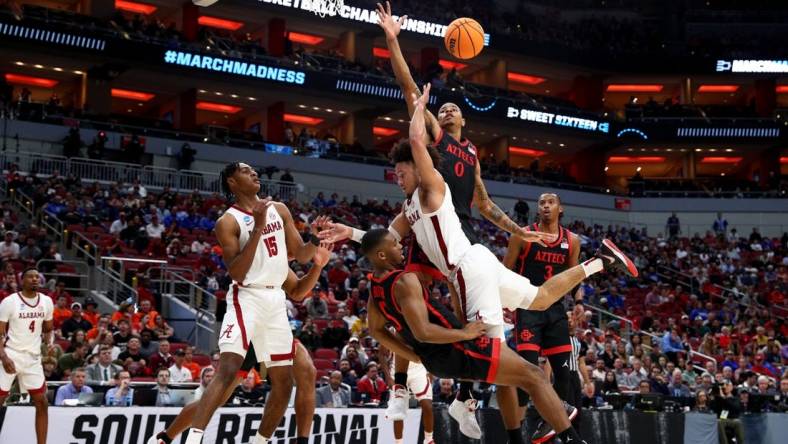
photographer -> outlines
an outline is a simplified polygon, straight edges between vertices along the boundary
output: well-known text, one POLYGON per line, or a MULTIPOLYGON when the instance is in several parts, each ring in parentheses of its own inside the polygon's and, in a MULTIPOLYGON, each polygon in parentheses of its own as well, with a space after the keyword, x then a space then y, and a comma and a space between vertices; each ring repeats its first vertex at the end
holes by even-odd
POLYGON ((728 444, 728 431, 735 435, 737 443, 744 443, 744 437, 742 422, 738 419, 742 411, 739 399, 737 399, 734 387, 731 381, 727 380, 722 383, 714 383, 710 392, 711 406, 712 410, 716 413, 719 419, 718 422, 720 441, 723 444, 728 444))

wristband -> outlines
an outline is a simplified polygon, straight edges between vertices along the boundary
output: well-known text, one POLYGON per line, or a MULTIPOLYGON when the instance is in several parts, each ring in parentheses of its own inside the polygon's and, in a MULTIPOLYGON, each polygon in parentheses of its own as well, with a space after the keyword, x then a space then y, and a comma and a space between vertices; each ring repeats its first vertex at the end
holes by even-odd
POLYGON ((397 242, 399 242, 401 241, 401 237, 398 231, 391 226, 389 226, 388 229, 389 233, 394 237, 397 242))
POLYGON ((363 237, 366 233, 367 232, 354 228, 352 228, 351 240, 355 241, 353 242, 361 243, 363 237))
POLYGON ((311 234, 310 232, 310 240, 309 238, 310 243, 311 243, 316 246, 320 246, 320 240, 315 234, 311 234))

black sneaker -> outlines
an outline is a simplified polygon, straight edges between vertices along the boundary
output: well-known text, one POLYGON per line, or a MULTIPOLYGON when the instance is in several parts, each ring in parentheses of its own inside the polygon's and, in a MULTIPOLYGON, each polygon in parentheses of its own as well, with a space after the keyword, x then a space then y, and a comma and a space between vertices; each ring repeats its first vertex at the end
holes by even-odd
POLYGON ((603 260, 605 270, 606 269, 613 269, 620 270, 625 272, 633 277, 637 277, 639 273, 633 261, 626 256, 610 239, 604 239, 595 256, 603 260))
MULTIPOLYGON (((532 436, 531 440, 532 444, 539 444, 547 442, 553 439, 556 435, 556 433, 552 426, 545 421, 541 419, 536 431, 532 436)), ((574 407, 565 402, 564 403, 564 407, 570 422, 576 418, 578 414, 578 410, 574 407)))

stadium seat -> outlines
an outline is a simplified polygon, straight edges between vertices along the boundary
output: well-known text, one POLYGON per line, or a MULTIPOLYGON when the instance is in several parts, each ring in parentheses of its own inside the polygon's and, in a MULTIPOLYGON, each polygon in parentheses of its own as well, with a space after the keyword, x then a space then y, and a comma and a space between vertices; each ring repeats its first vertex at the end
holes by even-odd
POLYGON ((313 361, 316 369, 335 369, 336 367, 334 361, 332 360, 316 358, 313 361))
POLYGON ((330 372, 328 370, 322 369, 317 369, 316 372, 316 381, 319 381, 325 377, 328 377, 330 372))
POLYGON ((209 355, 201 354, 194 354, 192 358, 193 362, 194 362, 203 367, 207 366, 211 364, 211 360, 209 355))
POLYGON ((175 353, 179 350, 189 346, 189 344, 187 343, 173 342, 170 347, 170 353, 174 354, 175 353))
POLYGON ((320 348, 315 350, 314 357, 318 359, 323 359, 334 360, 339 359, 339 355, 336 350, 327 348, 320 348))

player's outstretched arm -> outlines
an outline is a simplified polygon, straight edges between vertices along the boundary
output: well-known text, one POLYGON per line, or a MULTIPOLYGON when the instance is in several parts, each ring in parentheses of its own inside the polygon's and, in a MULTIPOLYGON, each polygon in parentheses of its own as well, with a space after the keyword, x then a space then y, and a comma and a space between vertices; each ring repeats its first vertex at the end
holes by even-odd
POLYGON ((426 137, 426 129, 423 117, 426 109, 426 104, 429 99, 429 93, 431 88, 428 84, 424 86, 423 94, 419 96, 414 93, 411 97, 414 104, 415 108, 410 124, 409 133, 409 141, 414 162, 421 178, 421 182, 420 186, 425 190, 434 191, 443 191, 444 185, 444 180, 435 168, 434 162, 428 151, 425 141, 426 137))
MULTIPOLYGON (((420 358, 415 353, 402 339, 392 333, 386 326, 386 321, 376 303, 373 300, 368 306, 368 326, 370 334, 385 347, 390 350, 395 354, 404 358, 412 362, 420 363, 420 358)), ((386 364, 384 368, 389 367, 386 364)))
MULTIPOLYGON (((344 224, 331 222, 330 221, 323 225, 323 230, 318 233, 318 238, 331 243, 337 243, 349 239, 360 244, 362 238, 366 232, 362 230, 344 224)), ((391 234, 399 241, 410 233, 410 227, 402 213, 399 213, 391 223, 388 229, 391 234)))
POLYGON ((438 344, 446 344, 460 342, 474 339, 487 333, 485 325, 479 321, 468 322, 463 329, 450 329, 434 324, 429 321, 427 309, 423 295, 423 289, 417 277, 411 273, 404 273, 397 281, 394 288, 395 296, 407 323, 416 340, 420 342, 438 344))
MULTIPOLYGON (((390 59, 396 80, 400 86, 407 105, 409 115, 413 117, 414 106, 409 99, 414 93, 418 96, 421 92, 413 78, 403 54, 398 41, 398 36, 407 19, 407 15, 400 17, 395 20, 391 12, 391 6, 387 0, 385 7, 378 2, 377 8, 377 12, 379 20, 379 25, 384 31, 386 38, 386 43, 390 53, 390 59)), ((440 127, 437 120, 433 114, 428 111, 423 116, 429 132, 425 144, 437 138, 440 132, 440 127)))
POLYGON ((313 265, 305 275, 299 279, 292 269, 288 269, 288 275, 282 289, 284 289, 289 298, 297 302, 304 300, 317 283, 323 269, 330 259, 330 255, 334 245, 325 241, 320 244, 315 253, 313 259, 313 265))
POLYGON ((513 271, 516 263, 525 242, 518 236, 510 236, 508 243, 507 250, 506 254, 503 261, 504 266, 513 271))
POLYGON ((276 210, 282 218, 285 224, 285 236, 288 253, 294 257, 299 263, 304 264, 308 263, 313 257, 317 248, 316 244, 312 242, 304 243, 302 238, 296 227, 291 213, 287 206, 279 202, 274 203, 276 210))

